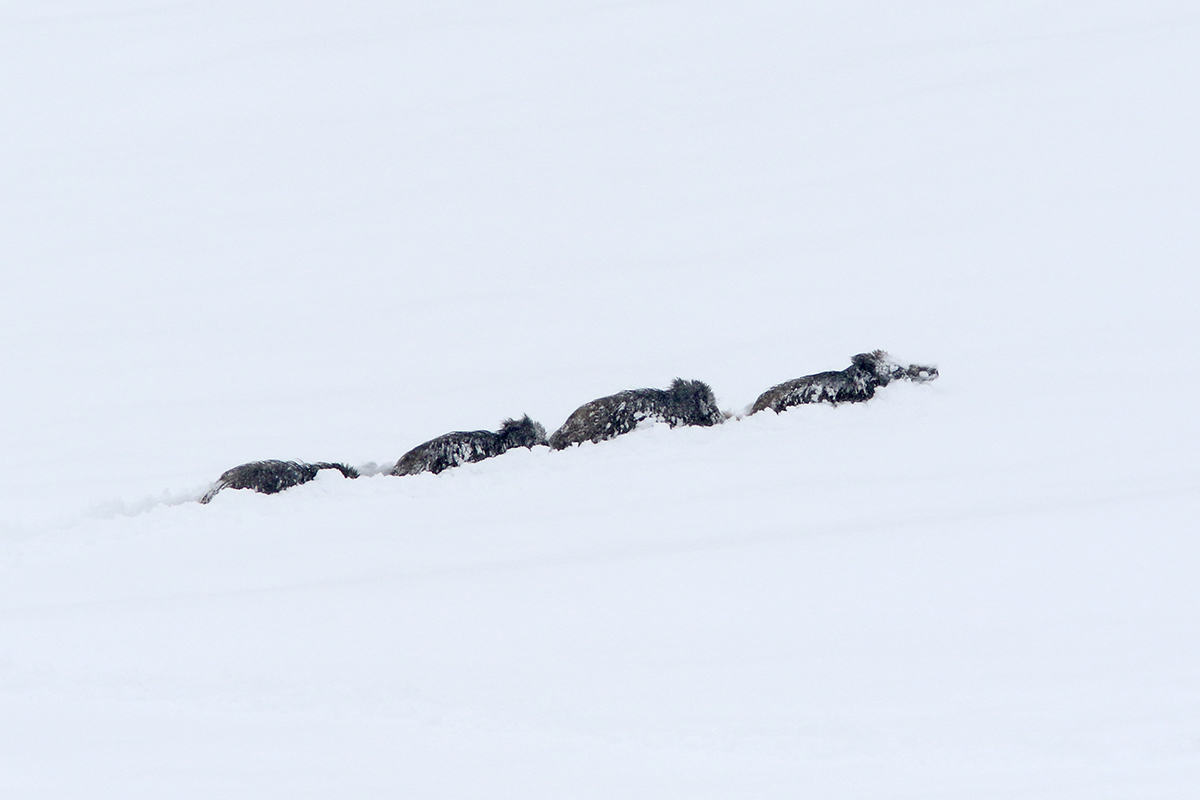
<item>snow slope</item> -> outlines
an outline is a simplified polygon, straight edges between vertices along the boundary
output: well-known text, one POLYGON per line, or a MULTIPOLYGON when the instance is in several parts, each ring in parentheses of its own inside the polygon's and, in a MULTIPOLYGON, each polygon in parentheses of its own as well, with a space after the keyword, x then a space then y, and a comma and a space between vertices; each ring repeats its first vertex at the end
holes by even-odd
POLYGON ((0 316, 0 796, 25 798, 746 797, 1192 798, 1200 781, 1200 613, 1195 342, 1198 286, 1200 13, 1185 2, 487 2, 48 0, 0 4, 0 239, 6 279, 0 316), (273 498, 228 490, 207 507, 191 502, 223 469, 257 457, 387 463, 431 436, 528 413, 552 430, 580 403, 622 389, 699 377, 735 412, 768 387, 877 347, 942 369, 937 383, 889 386, 865 406, 800 408, 696 430, 659 427, 561 452, 520 451, 436 476, 321 479, 273 498))

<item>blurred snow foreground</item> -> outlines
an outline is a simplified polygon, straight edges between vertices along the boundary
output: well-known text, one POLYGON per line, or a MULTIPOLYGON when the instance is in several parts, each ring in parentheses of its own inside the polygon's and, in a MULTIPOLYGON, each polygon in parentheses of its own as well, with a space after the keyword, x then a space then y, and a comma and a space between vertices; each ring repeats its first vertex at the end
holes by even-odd
MULTIPOLYGON (((1195 96, 1200 20, 1184 0, 985 0, 960 4, 756 0, 604 3, 593 0, 317 0, 293 5, 256 0, 57 0, 0 6, 0 231, 6 275, 0 316, 0 798, 182 798, 1189 798, 1200 784, 1200 426, 1186 353, 1198 335, 1200 164, 1195 96), (820 403, 718 425, 662 425, 557 452, 532 448, 398 479, 371 465, 447 431, 486 429, 509 409, 554 421, 621 386, 665 387, 675 375, 704 375, 716 408, 734 407, 877 344, 938 358, 937 382, 893 381, 866 403, 820 403), (347 481, 336 467, 274 496, 228 490, 198 505, 213 476, 266 455, 299 464, 301 455, 334 455, 363 474, 347 481)), ((777 393, 786 402, 814 394, 803 381, 777 393)))

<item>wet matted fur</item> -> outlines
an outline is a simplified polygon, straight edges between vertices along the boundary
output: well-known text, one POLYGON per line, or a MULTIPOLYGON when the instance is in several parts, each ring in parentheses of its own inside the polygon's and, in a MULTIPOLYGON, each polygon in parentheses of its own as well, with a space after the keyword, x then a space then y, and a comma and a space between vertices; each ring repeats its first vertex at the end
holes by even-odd
POLYGON ((244 464, 224 472, 213 486, 199 501, 205 504, 211 501, 216 494, 225 488, 250 489, 265 494, 273 494, 313 480, 321 469, 337 469, 346 478, 357 478, 360 474, 353 468, 341 463, 319 462, 314 463, 274 460, 263 460, 244 464))
POLYGON ((852 365, 845 370, 824 372, 802 377, 779 384, 764 392, 754 403, 749 413, 753 414, 768 408, 778 413, 795 405, 824 402, 836 405, 845 402, 861 402, 871 399, 878 387, 885 386, 894 380, 903 379, 924 382, 936 379, 938 375, 937 367, 917 365, 904 366, 892 359, 885 351, 878 350, 859 354, 852 357, 852 365))
POLYGON ((671 426, 710 426, 722 423, 726 417, 718 408, 711 388, 705 382, 677 378, 667 390, 649 388, 628 390, 594 400, 578 408, 550 438, 550 446, 557 451, 586 441, 599 442, 633 431, 639 423, 648 420, 664 422, 671 426))
POLYGON ((518 420, 508 419, 503 422, 500 431, 494 432, 484 430, 452 432, 438 437, 415 447, 402 456, 389 474, 397 476, 413 475, 425 472, 437 473, 464 463, 476 462, 500 455, 515 447, 530 447, 548 444, 544 427, 526 415, 518 420))

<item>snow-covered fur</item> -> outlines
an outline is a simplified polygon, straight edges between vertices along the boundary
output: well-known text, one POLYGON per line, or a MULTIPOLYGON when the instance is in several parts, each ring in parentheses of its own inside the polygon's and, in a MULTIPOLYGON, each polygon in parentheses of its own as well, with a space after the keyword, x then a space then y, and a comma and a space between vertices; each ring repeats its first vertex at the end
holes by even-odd
POLYGON ((412 475, 424 472, 439 473, 446 469, 470 462, 476 462, 500 455, 512 448, 521 447, 530 448, 548 444, 544 427, 526 415, 519 420, 508 419, 503 422, 500 431, 494 432, 484 430, 452 432, 438 437, 415 447, 402 456, 389 474, 397 476, 412 475))
POLYGON ((937 367, 918 365, 902 365, 891 358, 885 351, 877 350, 869 353, 862 353, 852 357, 852 365, 845 370, 824 372, 795 379, 776 385, 760 395, 751 408, 751 414, 767 409, 781 412, 795 405, 824 402, 836 405, 845 402, 861 402, 871 399, 878 387, 887 385, 894 380, 903 379, 924 382, 936 379, 938 375, 937 367))
POLYGON ((336 469, 348 478, 356 478, 360 475, 355 469, 344 464, 324 462, 311 463, 274 460, 264 460, 240 465, 224 472, 199 502, 207 504, 224 488, 251 489, 264 494, 273 494, 313 480, 321 469, 336 469))
POLYGON ((598 442, 630 432, 645 420, 664 422, 672 426, 710 426, 722 423, 725 417, 718 408, 711 388, 704 382, 677 378, 667 390, 649 388, 629 390, 594 400, 578 408, 550 438, 550 446, 557 451, 585 441, 598 442))

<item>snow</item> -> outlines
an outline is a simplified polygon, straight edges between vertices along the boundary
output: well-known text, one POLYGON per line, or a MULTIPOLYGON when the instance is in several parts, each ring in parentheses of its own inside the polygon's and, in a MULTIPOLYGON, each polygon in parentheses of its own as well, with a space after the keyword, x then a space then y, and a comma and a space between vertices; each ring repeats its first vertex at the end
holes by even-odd
POLYGON ((1200 499, 1195 406, 1200 187, 1195 101, 1200 17, 1184 2, 628 2, 475 2, 56 0, 0 6, 0 235, 7 280, 0 307, 0 796, 25 798, 750 797, 1192 798, 1200 781, 1200 499), (765 389, 876 348, 941 370, 937 382, 890 384, 868 404, 755 414, 708 429, 656 426, 559 452, 521 450, 435 475, 395 478, 379 472, 414 445, 451 430, 490 429, 525 412, 552 430, 585 401, 682 377, 709 382, 722 408, 740 413, 765 389), (193 502, 224 469, 263 457, 382 465, 351 481, 332 474, 274 497, 227 490, 206 507, 193 502))

